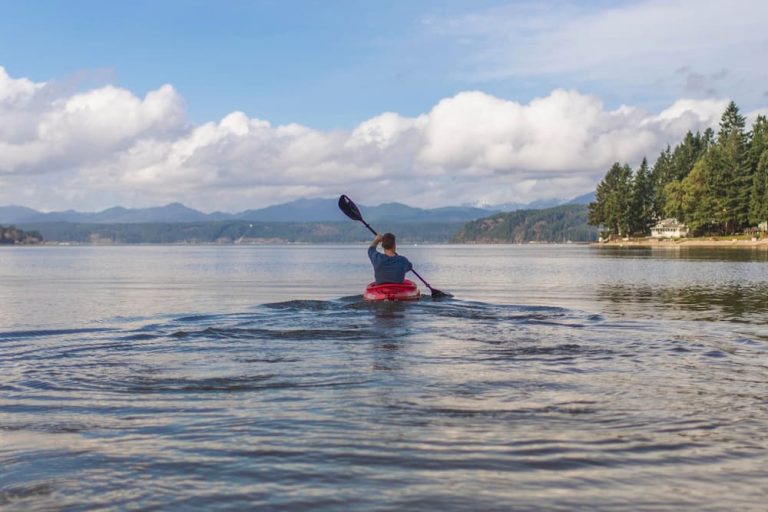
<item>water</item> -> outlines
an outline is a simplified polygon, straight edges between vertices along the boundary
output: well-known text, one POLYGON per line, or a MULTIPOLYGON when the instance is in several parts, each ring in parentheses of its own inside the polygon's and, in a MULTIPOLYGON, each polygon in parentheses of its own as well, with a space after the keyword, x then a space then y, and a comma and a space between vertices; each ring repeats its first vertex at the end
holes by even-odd
POLYGON ((359 294, 371 271, 362 247, 36 247, 0 249, 0 507, 4 510, 183 509, 346 510, 765 510, 768 469, 768 256, 760 250, 614 250, 572 246, 453 246, 400 248, 434 286, 457 295, 453 300, 400 304, 367 304, 359 294))

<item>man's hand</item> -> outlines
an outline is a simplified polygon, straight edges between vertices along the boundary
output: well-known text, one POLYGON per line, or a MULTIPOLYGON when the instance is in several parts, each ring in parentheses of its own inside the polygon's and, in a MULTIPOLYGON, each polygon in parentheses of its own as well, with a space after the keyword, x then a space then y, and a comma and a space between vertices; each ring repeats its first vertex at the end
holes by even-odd
POLYGON ((371 244, 371 247, 377 247, 381 242, 383 237, 381 236, 383 235, 377 235, 371 244))

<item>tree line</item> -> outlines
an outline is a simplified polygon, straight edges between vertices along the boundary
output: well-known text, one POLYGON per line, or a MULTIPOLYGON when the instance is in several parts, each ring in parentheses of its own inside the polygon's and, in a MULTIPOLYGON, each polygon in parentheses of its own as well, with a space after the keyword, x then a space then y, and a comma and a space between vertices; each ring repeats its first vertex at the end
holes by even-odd
POLYGON ((627 164, 614 163, 597 187, 595 201, 589 204, 588 223, 600 227, 611 235, 626 236, 646 236, 653 225, 663 218, 673 217, 686 224, 693 234, 724 235, 734 234, 768 220, 768 119, 760 114, 748 132, 745 121, 734 101, 730 103, 721 117, 718 133, 709 128, 702 133, 689 131, 681 142, 673 148, 669 146, 661 153, 651 169, 645 157, 636 171, 627 164))
POLYGON ((456 243, 517 243, 540 242, 591 242, 597 240, 597 229, 587 226, 587 207, 581 204, 573 204, 538 210, 521 210, 496 214, 492 216, 469 222, 455 235, 452 241, 456 243))
MULTIPOLYGON (((101 224, 59 222, 26 224, 23 228, 37 230, 49 241, 81 243, 130 244, 146 244, 271 243, 368 243, 373 236, 360 224, 348 221, 302 223, 276 222, 216 221, 212 222, 173 223, 147 223, 101 224)), ((464 222, 402 222, 383 222, 381 228, 397 233, 399 242, 403 244, 414 243, 447 243, 461 227, 464 222)))
POLYGON ((29 231, 29 232, 19 229, 14 226, 4 226, 0 225, 0 244, 33 244, 42 242, 43 238, 38 231, 29 231))

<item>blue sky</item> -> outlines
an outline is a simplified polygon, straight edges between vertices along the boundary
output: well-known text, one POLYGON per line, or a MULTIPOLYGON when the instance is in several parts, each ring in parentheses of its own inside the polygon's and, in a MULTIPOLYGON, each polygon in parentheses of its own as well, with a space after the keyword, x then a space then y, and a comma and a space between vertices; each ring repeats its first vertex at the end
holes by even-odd
POLYGON ((248 208, 300 197, 335 195, 340 188, 358 193, 367 204, 398 199, 426 205, 498 203, 575 196, 591 189, 614 159, 635 164, 645 155, 653 162, 660 149, 689 131, 716 125, 723 105, 732 98, 752 118, 768 106, 768 69, 755 57, 768 53, 768 3, 763 0, 702 1, 692 0, 556 1, 171 1, 0 1, 0 203, 21 202, 40 208, 141 206, 179 200, 206 210, 248 208), (379 198, 375 190, 389 189, 391 197, 379 198))
MULTIPOLYGON (((468 87, 466 78, 451 75, 452 59, 428 40, 420 41, 419 33, 426 17, 436 14, 450 16, 467 11, 467 2, 251 1, 137 1, 125 2, 81 1, 72 2, 50 1, 20 2, 3 2, 3 15, 0 19, 0 63, 15 74, 40 81, 52 78, 77 80, 83 85, 112 82, 141 94, 169 82, 185 97, 192 119, 200 121, 221 117, 236 109, 278 123, 299 122, 320 128, 346 127, 388 109, 408 114, 422 113, 439 99, 468 87)), ((490 5, 494 2, 476 2, 473 6, 490 5)))
MULTIPOLYGON (((510 100, 525 101, 560 87, 599 94, 609 106, 624 103, 659 106, 684 88, 654 85, 654 80, 675 76, 626 76, 635 86, 625 84, 621 76, 615 77, 618 84, 590 76, 589 70, 538 73, 527 71, 514 75, 484 73, 482 57, 500 38, 491 25, 486 34, 474 27, 452 32, 448 25, 455 20, 506 10, 509 16, 538 23, 542 15, 557 20, 562 13, 587 14, 632 4, 628 2, 551 2, 544 10, 526 2, 474 1, 219 1, 40 1, 28 2, 3 2, 0 23, 0 63, 13 74, 41 81, 54 77, 84 86, 111 82, 141 94, 169 82, 184 96, 191 118, 198 122, 221 117, 235 110, 278 123, 298 122, 318 128, 346 128, 386 110, 412 116, 426 111, 440 99, 464 90, 478 89, 510 100)), ((515 47, 512 33, 507 52, 526 52, 526 47, 515 47)), ((659 62, 659 75, 669 71, 659 62)), ((674 66, 683 69, 688 63, 681 61, 674 66)), ((741 103, 753 103, 753 98, 744 97, 741 103)), ((486 56, 488 68, 497 64, 486 56)), ((534 24, 523 33, 538 29, 534 24)))

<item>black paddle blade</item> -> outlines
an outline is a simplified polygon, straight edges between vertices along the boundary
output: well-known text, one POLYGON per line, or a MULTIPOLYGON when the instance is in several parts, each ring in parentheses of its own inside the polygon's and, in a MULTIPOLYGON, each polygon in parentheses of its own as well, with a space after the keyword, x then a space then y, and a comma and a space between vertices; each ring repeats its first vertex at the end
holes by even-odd
POLYGON ((439 290, 435 289, 431 289, 431 294, 432 298, 449 298, 453 297, 453 295, 449 293, 443 292, 439 290))
POLYGON ((358 221, 362 221, 363 219, 361 214, 359 210, 353 201, 345 195, 341 195, 338 202, 339 207, 343 213, 353 220, 358 221))

